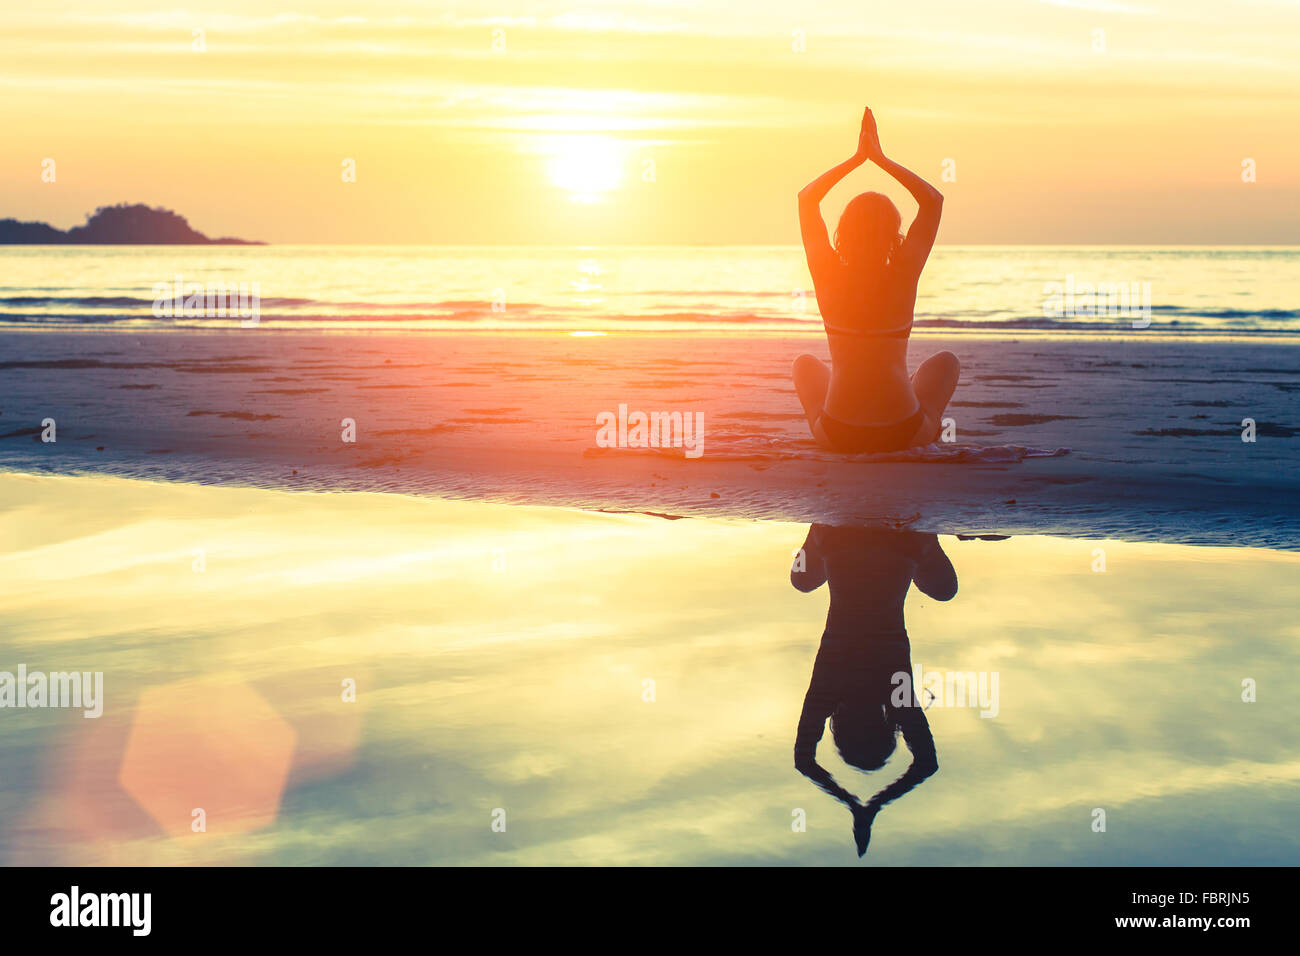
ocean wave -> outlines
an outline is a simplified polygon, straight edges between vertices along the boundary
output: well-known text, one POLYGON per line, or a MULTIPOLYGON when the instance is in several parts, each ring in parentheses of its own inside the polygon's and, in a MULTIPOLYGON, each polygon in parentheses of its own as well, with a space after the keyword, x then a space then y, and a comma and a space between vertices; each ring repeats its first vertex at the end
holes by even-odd
POLYGON ((1217 318, 1249 318, 1294 319, 1300 318, 1300 309, 1218 309, 1188 306, 1166 305, 1152 305, 1150 308, 1153 313, 1182 315, 1190 317, 1217 318))
MULTIPOLYGON (((129 296, 9 296, 0 298, 0 306, 9 305, 44 305, 96 307, 109 308, 152 308, 156 300, 129 296)), ((277 307, 317 304, 317 300, 306 298, 262 298, 260 303, 277 307)), ((184 302, 183 298, 179 300, 168 299, 161 301, 171 305, 184 302)))
MULTIPOLYGON (((704 310, 678 310, 619 312, 589 308, 559 308, 538 303, 513 304, 504 312, 492 309, 489 303, 454 300, 418 305, 376 307, 371 303, 353 303, 352 308, 326 312, 319 307, 333 305, 306 299, 260 299, 258 324, 294 328, 345 328, 350 327, 406 329, 571 331, 597 329, 698 330, 747 329, 763 332, 822 333, 822 323, 815 311, 810 314, 783 312, 704 310)), ((24 328, 217 328, 238 326, 241 317, 233 310, 225 317, 184 316, 155 318, 149 303, 127 297, 44 298, 0 297, 0 325, 24 328), (21 307, 35 301, 52 305, 48 311, 21 307), (98 307, 84 308, 88 301, 98 307)), ((1135 331, 1129 316, 1090 316, 1055 318, 993 310, 966 310, 942 313, 918 313, 913 326, 916 331, 949 333, 982 332, 1122 333, 1135 331)), ((1295 334, 1300 310, 1197 309, 1184 306, 1152 306, 1150 330, 1184 333, 1274 335, 1295 334)))

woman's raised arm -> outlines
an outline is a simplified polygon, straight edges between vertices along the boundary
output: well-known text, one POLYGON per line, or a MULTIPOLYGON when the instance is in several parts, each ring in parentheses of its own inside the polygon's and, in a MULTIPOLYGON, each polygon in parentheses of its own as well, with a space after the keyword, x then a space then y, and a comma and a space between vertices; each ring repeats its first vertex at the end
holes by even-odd
POLYGON ((867 158, 905 187, 918 203, 919 211, 910 227, 900 252, 901 261, 919 275, 927 259, 936 237, 942 212, 943 196, 936 188, 914 173, 884 155, 873 114, 868 108, 864 115, 860 151, 865 151, 867 158))
MULTIPOLYGON (((835 257, 819 206, 830 190, 855 169, 864 164, 868 158, 866 132, 870 111, 866 110, 857 149, 849 159, 838 164, 815 179, 798 193, 798 203, 801 234, 810 270, 815 284, 835 257)), ((871 127, 874 133, 874 120, 871 127)))

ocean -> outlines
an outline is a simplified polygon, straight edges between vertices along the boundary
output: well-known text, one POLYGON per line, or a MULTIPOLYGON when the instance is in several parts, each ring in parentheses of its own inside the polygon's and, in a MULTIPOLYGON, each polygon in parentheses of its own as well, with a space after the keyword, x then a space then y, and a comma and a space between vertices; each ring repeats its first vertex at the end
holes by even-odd
MULTIPOLYGON (((227 282, 256 294, 258 326, 272 330, 403 331, 519 330, 584 332, 655 331, 819 332, 820 322, 801 250, 796 246, 543 248, 523 247, 295 246, 248 247, 0 246, 0 329, 147 330, 238 327, 238 317, 198 314, 165 315, 178 287, 191 297, 196 284, 206 291, 227 282)), ((936 248, 921 283, 915 327, 945 333, 1151 334, 1260 337, 1295 334, 1300 316, 1300 247, 1143 247, 953 246, 936 248)))

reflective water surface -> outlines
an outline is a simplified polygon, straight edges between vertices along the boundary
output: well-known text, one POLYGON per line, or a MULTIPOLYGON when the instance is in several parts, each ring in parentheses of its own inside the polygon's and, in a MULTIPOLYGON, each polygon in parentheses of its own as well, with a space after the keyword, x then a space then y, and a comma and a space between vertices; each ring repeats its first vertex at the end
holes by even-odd
POLYGON ((1035 537, 996 539, 895 530, 676 520, 362 494, 299 494, 89 478, 0 476, 0 863, 508 864, 1293 864, 1300 859, 1296 674, 1300 555, 1035 537), (30 693, 52 673, 103 673, 97 707, 16 707, 20 665, 30 693))
MULTIPOLYGON (((155 300, 168 301, 167 283, 257 283, 259 329, 405 331, 499 329, 550 330, 802 331, 823 334, 803 255, 799 246, 417 246, 413 245, 133 246, 0 246, 0 328, 158 329, 239 327, 238 318, 154 314, 155 300)), ((1134 334, 1131 317, 1096 313, 1082 296, 1074 308, 1047 310, 1047 283, 1148 281, 1147 295, 1135 294, 1132 307, 1150 306, 1150 322, 1162 335, 1224 333, 1249 337, 1298 331, 1294 290, 1300 280, 1300 247, 957 245, 939 244, 930 258, 915 327, 954 335, 974 331, 1134 334)))

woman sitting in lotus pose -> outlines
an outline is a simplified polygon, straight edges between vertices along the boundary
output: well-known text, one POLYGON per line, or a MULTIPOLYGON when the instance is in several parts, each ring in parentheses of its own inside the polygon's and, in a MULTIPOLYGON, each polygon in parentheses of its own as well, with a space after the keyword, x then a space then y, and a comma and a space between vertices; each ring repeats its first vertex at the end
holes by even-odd
POLYGON ((815 440, 823 448, 850 453, 896 451, 933 442, 939 437, 942 414, 957 384, 960 368, 956 355, 944 350, 923 362, 909 379, 906 360, 918 282, 939 227, 943 197, 934 187, 883 154, 874 118, 869 108, 865 111, 856 153, 815 180, 798 194, 802 240, 829 344, 831 368, 811 354, 799 355, 793 366, 794 383, 815 440), (877 192, 864 192, 850 201, 841 216, 832 245, 819 209, 822 198, 849 172, 870 160, 907 188, 920 208, 905 237, 900 233, 901 215, 889 198, 877 192))

